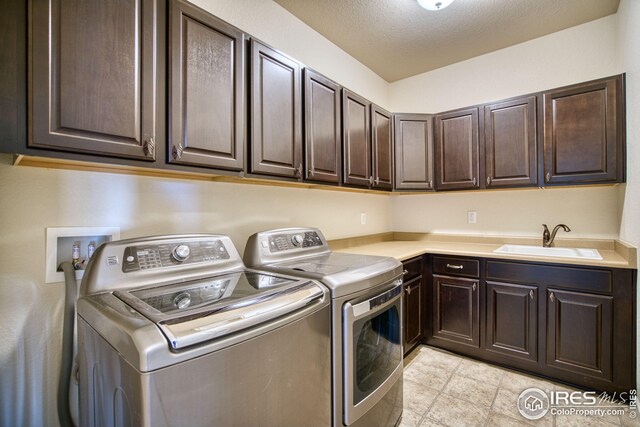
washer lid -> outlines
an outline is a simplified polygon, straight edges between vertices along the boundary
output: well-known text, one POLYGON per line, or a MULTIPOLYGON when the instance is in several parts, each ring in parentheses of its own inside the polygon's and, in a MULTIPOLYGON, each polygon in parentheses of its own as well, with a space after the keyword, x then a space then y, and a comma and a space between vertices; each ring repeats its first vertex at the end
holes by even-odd
POLYGON ((160 286, 113 292, 116 296, 157 325, 169 341, 172 349, 178 349, 233 333, 297 310, 324 297, 325 291, 320 285, 308 280, 298 280, 250 271, 241 271, 199 280, 160 286))

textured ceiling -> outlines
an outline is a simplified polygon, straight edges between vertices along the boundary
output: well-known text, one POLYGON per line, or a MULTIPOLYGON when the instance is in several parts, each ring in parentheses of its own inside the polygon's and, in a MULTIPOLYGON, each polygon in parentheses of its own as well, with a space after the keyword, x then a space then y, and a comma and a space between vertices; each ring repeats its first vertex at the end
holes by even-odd
POLYGON ((451 64, 616 13, 620 0, 456 0, 448 8, 435 12, 429 11, 420 7, 415 0, 274 0, 279 4, 385 79, 391 82, 451 64))

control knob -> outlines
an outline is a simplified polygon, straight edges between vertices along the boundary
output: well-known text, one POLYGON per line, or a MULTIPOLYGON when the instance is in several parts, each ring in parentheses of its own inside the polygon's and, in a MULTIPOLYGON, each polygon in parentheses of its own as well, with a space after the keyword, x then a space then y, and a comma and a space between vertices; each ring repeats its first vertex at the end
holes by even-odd
POLYGON ((183 292, 174 297, 174 306, 179 309, 183 309, 187 307, 191 304, 191 297, 189 293, 187 292, 183 292))
POLYGON ((181 244, 173 248, 172 255, 173 257, 176 261, 181 262, 185 261, 189 256, 190 254, 190 250, 189 246, 184 244, 181 244))
POLYGON ((304 239, 302 235, 301 234, 297 234, 292 236, 292 242, 294 245, 295 246, 301 246, 303 242, 304 239))

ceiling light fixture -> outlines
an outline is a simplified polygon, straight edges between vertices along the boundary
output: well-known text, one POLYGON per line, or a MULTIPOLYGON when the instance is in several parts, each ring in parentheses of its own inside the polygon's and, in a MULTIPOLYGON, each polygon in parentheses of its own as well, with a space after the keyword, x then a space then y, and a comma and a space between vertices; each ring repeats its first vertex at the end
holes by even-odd
POLYGON ((428 10, 435 11, 437 11, 445 8, 451 4, 454 0, 417 0, 420 6, 428 10))

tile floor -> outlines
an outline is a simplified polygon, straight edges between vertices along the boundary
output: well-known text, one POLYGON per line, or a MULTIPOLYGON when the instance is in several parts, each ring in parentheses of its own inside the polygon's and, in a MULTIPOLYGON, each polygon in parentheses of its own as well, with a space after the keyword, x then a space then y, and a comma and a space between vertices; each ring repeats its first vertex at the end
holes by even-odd
POLYGON ((620 416, 590 417, 575 415, 564 416, 548 414, 538 421, 530 421, 521 416, 516 407, 516 402, 520 392, 529 387, 536 387, 546 391, 559 390, 576 391, 569 387, 517 372, 497 367, 427 346, 419 346, 404 360, 404 409, 400 427, 417 427, 438 426, 461 427, 490 427, 539 425, 543 426, 610 427, 615 425, 627 427, 640 427, 640 416, 634 419, 630 418, 628 407, 620 406, 625 409, 625 414, 620 416))

